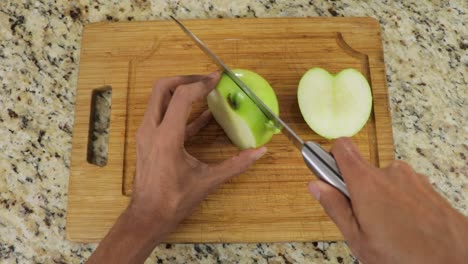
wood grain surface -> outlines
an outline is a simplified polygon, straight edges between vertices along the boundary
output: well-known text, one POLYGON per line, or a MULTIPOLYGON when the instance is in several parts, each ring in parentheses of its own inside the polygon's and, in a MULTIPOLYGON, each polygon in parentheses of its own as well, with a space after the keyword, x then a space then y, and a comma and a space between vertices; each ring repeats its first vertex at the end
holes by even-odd
MULTIPOLYGON (((67 237, 75 241, 97 241, 102 238, 128 203, 135 171, 135 133, 142 119, 154 80, 166 76, 207 73, 217 69, 214 63, 171 21, 140 22, 91 24, 84 27, 76 102, 67 220, 67 237), (101 167, 88 163, 87 157, 92 91, 106 86, 112 87, 112 103, 107 166, 101 167)), ((183 22, 214 52, 232 68, 244 68, 257 72, 270 82, 278 96, 281 116, 303 139, 317 141, 329 150, 331 142, 317 135, 306 125, 299 111, 296 92, 300 78, 311 67, 322 67, 334 73, 346 68, 354 68, 362 72, 371 83, 373 98, 373 111, 367 124, 353 139, 368 160, 378 166, 384 166, 394 158, 391 125, 379 22, 370 18, 273 18, 269 19, 238 19, 188 20, 183 22)), ((206 199, 189 218, 184 221, 173 234, 167 238, 166 242, 269 242, 325 240, 342 240, 342 235, 317 202, 307 192, 307 182, 317 179, 306 167, 299 152, 282 134, 274 136, 267 145, 269 152, 245 173, 223 185, 206 199)), ((238 152, 216 122, 212 122, 186 144, 188 151, 205 162, 218 162, 238 152)), ((199 114, 206 106, 206 101, 194 105, 192 116, 199 114)))

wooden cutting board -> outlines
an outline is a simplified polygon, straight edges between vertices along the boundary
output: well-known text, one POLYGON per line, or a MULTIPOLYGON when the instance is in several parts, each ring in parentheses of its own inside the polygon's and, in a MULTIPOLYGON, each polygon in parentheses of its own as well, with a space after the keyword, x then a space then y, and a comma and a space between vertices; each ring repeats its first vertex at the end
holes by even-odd
MULTIPOLYGON (((140 22, 91 24, 84 27, 77 92, 67 219, 67 237, 75 241, 98 241, 104 236, 129 201, 135 169, 135 133, 141 121, 154 80, 166 76, 209 73, 217 68, 212 61, 171 21, 140 22), (87 162, 93 90, 111 86, 112 90, 107 164, 103 168, 87 162)), ((335 73, 349 67, 359 69, 371 83, 373 95, 373 112, 366 126, 353 138, 366 158, 378 166, 384 166, 394 158, 382 46, 379 22, 370 18, 273 18, 269 19, 234 19, 188 20, 183 22, 232 68, 250 69, 264 76, 276 91, 279 101, 281 117, 304 139, 317 141, 329 150, 331 143, 310 130, 302 118, 297 104, 296 91, 301 76, 310 68, 319 66, 335 73)), ((166 242, 264 242, 330 240, 342 240, 342 235, 317 202, 307 192, 307 183, 316 179, 303 163, 301 155, 283 135, 275 135, 268 144, 269 152, 245 173, 225 184, 207 198, 190 217, 183 222, 174 233, 167 238, 166 242)), ((207 162, 217 162, 233 155, 237 151, 214 121, 187 144, 189 152, 207 162)), ((206 105, 202 102, 194 107, 194 114, 200 113, 206 105)))

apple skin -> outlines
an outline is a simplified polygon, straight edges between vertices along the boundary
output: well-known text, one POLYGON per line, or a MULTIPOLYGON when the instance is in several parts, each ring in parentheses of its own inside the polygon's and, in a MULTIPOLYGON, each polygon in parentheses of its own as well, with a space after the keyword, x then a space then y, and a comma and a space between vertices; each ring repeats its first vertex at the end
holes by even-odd
MULTIPOLYGON (((216 88, 208 95, 207 100, 208 106, 216 121, 218 122, 232 142, 240 149, 256 148, 265 144, 271 139, 273 135, 280 132, 255 104, 250 100, 230 77, 225 74, 223 74, 216 88)), ((233 72, 276 114, 279 114, 279 107, 277 98, 275 92, 269 84, 263 77, 256 73, 245 69, 234 69, 233 72)))
POLYGON ((310 128, 318 134, 328 139, 332 139, 340 137, 350 137, 358 133, 365 125, 371 113, 372 107, 372 94, 370 86, 366 78, 358 71, 354 69, 345 69, 336 74, 331 74, 327 70, 317 67, 309 70, 304 74, 299 83, 297 96, 300 110, 303 117, 310 128))

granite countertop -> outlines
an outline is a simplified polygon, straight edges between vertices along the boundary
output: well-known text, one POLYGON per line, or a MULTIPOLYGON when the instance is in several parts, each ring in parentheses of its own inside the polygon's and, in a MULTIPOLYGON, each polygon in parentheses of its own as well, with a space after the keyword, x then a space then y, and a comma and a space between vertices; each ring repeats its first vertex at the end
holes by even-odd
MULTIPOLYGON (((82 29, 84 24, 101 21, 128 21, 166 19, 171 14, 182 19, 187 18, 307 16, 373 16, 381 22, 394 137, 396 158, 408 161, 418 171, 427 175, 437 190, 443 194, 455 208, 468 215, 468 130, 468 73, 467 4, 465 0, 447 1, 377 1, 382 3, 372 3, 349 1, 307 1, 266 0, 250 1, 210 0, 166 1, 126 0, 122 1, 4 0, 0 2, 0 252, 0 263, 83 263, 97 245, 73 243, 65 239, 65 222, 75 95, 82 29)), ((310 242, 302 243, 161 245, 153 253, 149 262, 166 263, 234 263, 351 263, 355 261, 344 242, 310 242)))

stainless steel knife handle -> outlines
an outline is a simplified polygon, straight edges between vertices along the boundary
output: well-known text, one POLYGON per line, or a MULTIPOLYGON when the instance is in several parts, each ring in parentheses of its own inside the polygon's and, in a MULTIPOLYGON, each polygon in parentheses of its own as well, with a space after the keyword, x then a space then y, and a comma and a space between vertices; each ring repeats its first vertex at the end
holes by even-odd
POLYGON ((343 194, 349 198, 349 194, 345 183, 337 166, 334 158, 326 151, 317 144, 309 141, 304 143, 301 152, 305 162, 311 171, 312 171, 322 180, 333 186, 343 193, 343 194))

